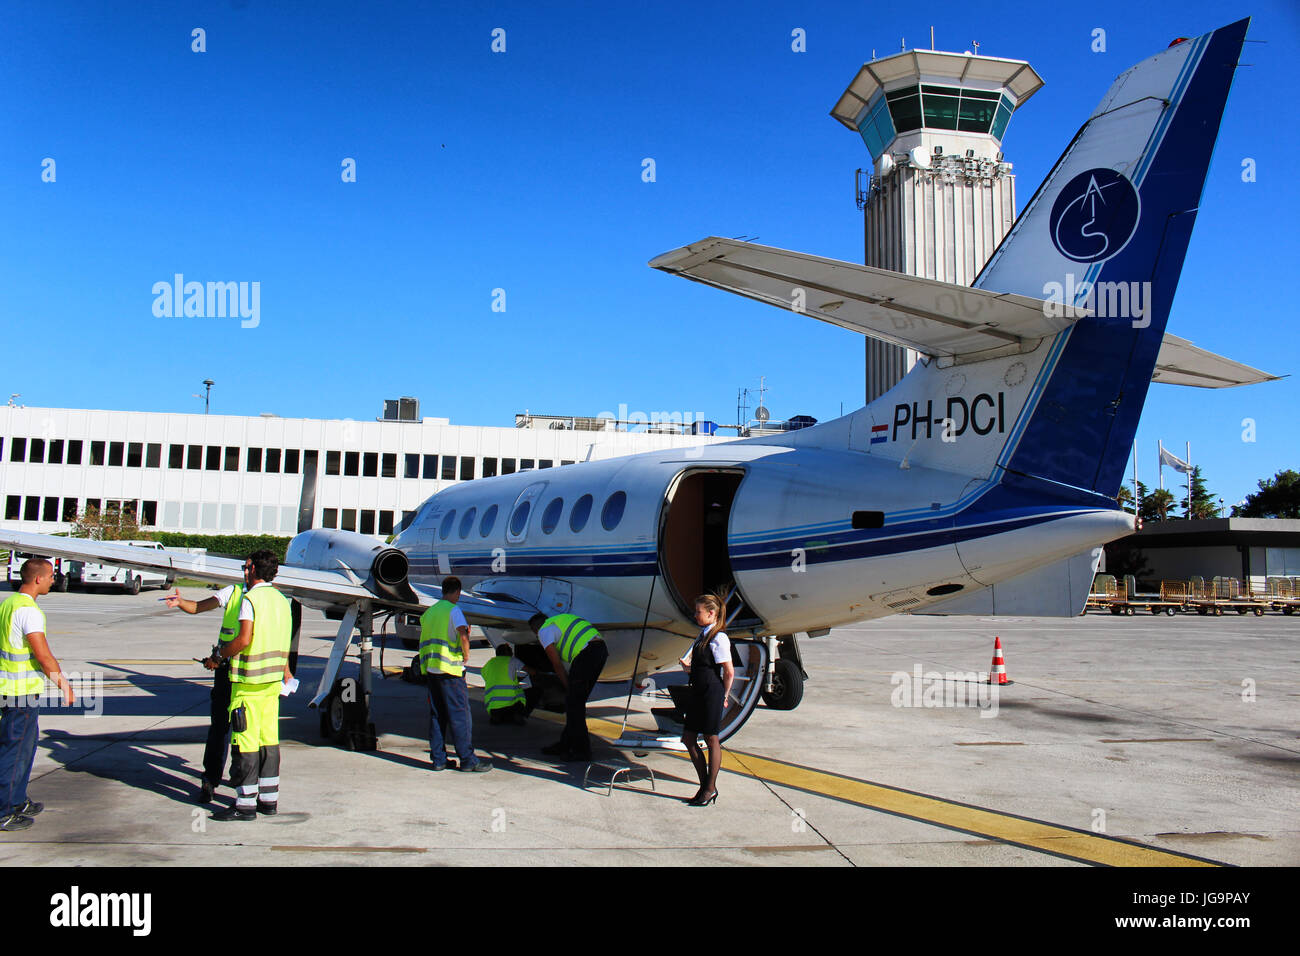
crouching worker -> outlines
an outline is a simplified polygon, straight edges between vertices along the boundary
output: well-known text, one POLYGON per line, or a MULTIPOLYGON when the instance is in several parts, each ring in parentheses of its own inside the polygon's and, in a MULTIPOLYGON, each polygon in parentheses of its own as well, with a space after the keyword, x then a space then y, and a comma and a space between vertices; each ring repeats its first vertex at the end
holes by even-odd
POLYGON ((237 793, 234 805, 213 815, 214 820, 252 821, 260 813, 271 815, 277 813, 280 766, 278 723, 282 682, 291 679, 288 664, 292 624, 291 602, 271 585, 278 571, 278 558, 269 550, 257 550, 245 561, 244 572, 247 586, 240 609, 238 636, 219 647, 218 652, 205 663, 211 670, 219 666, 218 656, 229 660, 231 689, 230 711, 232 764, 231 777, 237 793))
POLYGON ((536 705, 539 691, 533 687, 531 679, 537 673, 513 655, 513 648, 508 642, 497 646, 495 656, 484 664, 481 672, 485 687, 484 700, 491 724, 497 725, 510 723, 522 726, 536 705))

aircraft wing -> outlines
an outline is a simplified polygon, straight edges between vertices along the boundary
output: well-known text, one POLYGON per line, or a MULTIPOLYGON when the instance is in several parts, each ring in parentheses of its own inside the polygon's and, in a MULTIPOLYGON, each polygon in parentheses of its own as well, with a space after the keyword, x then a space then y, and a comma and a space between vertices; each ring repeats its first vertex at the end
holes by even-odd
POLYGON ((1165 333, 1152 378, 1153 382, 1209 388, 1222 388, 1280 380, 1278 377, 1196 347, 1190 341, 1165 333))
POLYGON ((711 237, 651 259, 652 267, 832 324, 937 357, 973 355, 996 349, 1019 352, 1031 350, 1043 338, 1063 330, 1089 312, 1021 295, 1003 294, 741 241, 711 237))
MULTIPOLYGON (((161 549, 140 548, 118 543, 11 531, 0 528, 0 545, 43 556, 57 556, 118 566, 147 569, 225 584, 244 583, 243 560, 161 549)), ((274 582, 280 591, 310 603, 347 603, 365 598, 376 599, 371 591, 357 583, 344 571, 320 570, 282 566, 274 582)))

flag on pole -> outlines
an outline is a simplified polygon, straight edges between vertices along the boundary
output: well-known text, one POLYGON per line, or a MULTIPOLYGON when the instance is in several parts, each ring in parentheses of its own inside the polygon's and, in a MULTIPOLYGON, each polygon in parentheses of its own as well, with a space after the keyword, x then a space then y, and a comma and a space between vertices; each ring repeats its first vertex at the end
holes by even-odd
POLYGON ((1158 443, 1159 447, 1159 462, 1161 466, 1167 466, 1181 473, 1190 474, 1192 470, 1192 466, 1187 462, 1175 456, 1163 447, 1162 443, 1158 443))

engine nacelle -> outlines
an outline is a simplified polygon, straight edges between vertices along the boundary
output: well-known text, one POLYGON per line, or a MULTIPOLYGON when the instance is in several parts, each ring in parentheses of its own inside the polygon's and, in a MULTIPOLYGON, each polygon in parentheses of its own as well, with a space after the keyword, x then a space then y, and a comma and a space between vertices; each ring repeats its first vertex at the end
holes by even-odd
POLYGON ((295 535, 286 550, 286 564, 315 570, 335 571, 347 569, 378 597, 409 603, 419 603, 408 582, 409 563, 405 553, 382 543, 369 536, 353 532, 328 529, 314 529, 295 535))

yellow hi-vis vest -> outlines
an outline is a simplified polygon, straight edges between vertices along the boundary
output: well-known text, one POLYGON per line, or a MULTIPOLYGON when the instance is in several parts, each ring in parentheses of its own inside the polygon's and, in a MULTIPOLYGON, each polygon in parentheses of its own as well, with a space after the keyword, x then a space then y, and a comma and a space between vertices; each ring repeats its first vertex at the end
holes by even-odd
POLYGON ((232 640, 238 635, 239 627, 239 615, 244 594, 243 585, 236 584, 231 597, 224 609, 219 635, 219 643, 227 643, 232 640))
POLYGON ((43 673, 24 639, 22 651, 13 650, 8 639, 12 629, 13 615, 22 607, 34 607, 45 621, 44 614, 31 596, 20 592, 11 596, 0 605, 0 696, 10 698, 43 693, 44 685, 43 673))
POLYGON ((558 626, 561 632, 561 637, 556 643, 558 653, 565 664, 570 664, 591 640, 599 639, 601 635, 595 627, 580 617, 568 614, 550 616, 541 627, 558 626))
POLYGON ((230 679, 232 683, 263 684, 281 681, 287 664, 291 639, 291 608, 289 600, 272 586, 251 588, 244 596, 253 607, 253 641, 242 651, 231 659, 230 679))
POLYGON ((510 667, 511 657, 503 656, 495 656, 483 665, 481 672, 485 687, 484 702, 488 711, 509 707, 526 700, 524 691, 518 682, 510 677, 510 667))
POLYGON ((462 677, 464 670, 464 662, 459 636, 453 640, 448 637, 452 611, 455 606, 452 602, 440 600, 423 613, 420 618, 421 632, 419 651, 422 674, 439 673, 462 677))

